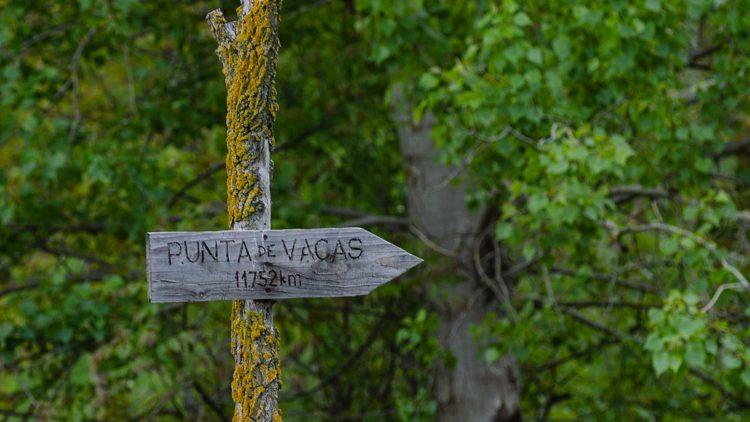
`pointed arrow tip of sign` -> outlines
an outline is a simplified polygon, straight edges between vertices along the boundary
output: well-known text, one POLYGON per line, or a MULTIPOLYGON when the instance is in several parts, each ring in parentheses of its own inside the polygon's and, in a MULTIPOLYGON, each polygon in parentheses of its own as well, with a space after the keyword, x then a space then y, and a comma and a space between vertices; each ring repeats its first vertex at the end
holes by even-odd
POLYGON ((412 268, 424 262, 425 261, 421 258, 407 252, 406 253, 407 257, 408 269, 412 268))

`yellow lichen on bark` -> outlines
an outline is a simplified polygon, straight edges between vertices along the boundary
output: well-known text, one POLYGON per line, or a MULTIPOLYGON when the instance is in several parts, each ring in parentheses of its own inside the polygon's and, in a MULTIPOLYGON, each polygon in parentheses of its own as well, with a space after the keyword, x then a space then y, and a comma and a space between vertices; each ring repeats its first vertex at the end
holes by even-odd
MULTIPOLYGON (((279 377, 280 372, 279 363, 279 339, 278 334, 272 326, 266 323, 266 318, 262 313, 248 308, 244 301, 234 301, 232 312, 232 350, 235 356, 235 365, 232 384, 232 398, 237 405, 233 421, 270 421, 266 414, 269 404, 267 399, 272 398, 275 406, 275 397, 281 385, 279 377)), ((273 414, 273 420, 280 420, 280 414, 276 408, 273 414)))
MULTIPOLYGON (((273 145, 273 123, 278 109, 275 85, 276 61, 279 47, 278 34, 280 0, 255 0, 249 12, 240 18, 235 26, 236 34, 232 41, 220 42, 218 53, 223 64, 227 87, 227 163, 228 211, 231 224, 251 219, 255 212, 263 212, 261 196, 269 194, 261 184, 255 163, 262 158, 263 142, 273 145)), ((223 21, 223 16, 214 16, 208 19, 223 21)))

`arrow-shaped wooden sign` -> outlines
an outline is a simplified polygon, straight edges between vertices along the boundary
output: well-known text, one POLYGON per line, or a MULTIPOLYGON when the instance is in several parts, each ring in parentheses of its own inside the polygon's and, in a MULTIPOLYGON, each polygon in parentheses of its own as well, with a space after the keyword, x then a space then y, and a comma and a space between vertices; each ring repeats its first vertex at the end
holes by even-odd
POLYGON ((219 231, 209 232, 152 232, 147 235, 147 248, 149 296, 150 302, 180 302, 247 299, 270 299, 353 296, 366 294, 422 262, 419 258, 361 228, 334 228, 336 229, 219 231))

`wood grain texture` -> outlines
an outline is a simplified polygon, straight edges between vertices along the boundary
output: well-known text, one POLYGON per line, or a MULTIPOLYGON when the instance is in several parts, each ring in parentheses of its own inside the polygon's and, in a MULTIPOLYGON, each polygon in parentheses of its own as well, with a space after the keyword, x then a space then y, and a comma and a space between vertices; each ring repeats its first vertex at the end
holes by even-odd
POLYGON ((334 228, 336 229, 219 231, 213 232, 154 232, 147 235, 149 298, 151 302, 187 302, 244 299, 278 299, 312 297, 334 297, 364 295, 420 263, 421 259, 361 228, 334 228))

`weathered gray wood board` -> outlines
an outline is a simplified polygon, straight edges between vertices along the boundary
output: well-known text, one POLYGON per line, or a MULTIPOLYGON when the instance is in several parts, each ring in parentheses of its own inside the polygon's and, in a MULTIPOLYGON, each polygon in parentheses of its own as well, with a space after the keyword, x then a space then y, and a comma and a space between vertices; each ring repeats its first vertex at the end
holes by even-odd
POLYGON ((150 302, 183 302, 246 299, 270 299, 353 296, 366 294, 422 262, 419 258, 361 228, 334 228, 336 229, 219 231, 215 232, 152 232, 147 234, 147 249, 149 296, 150 302))

